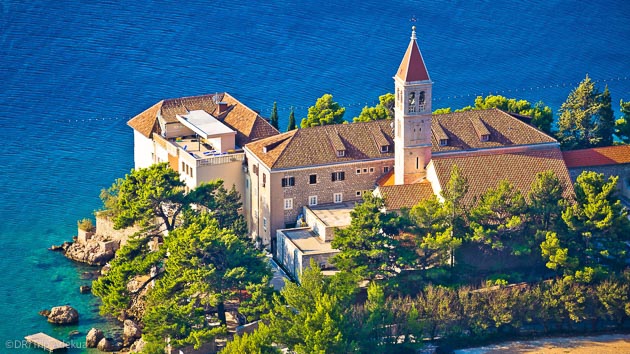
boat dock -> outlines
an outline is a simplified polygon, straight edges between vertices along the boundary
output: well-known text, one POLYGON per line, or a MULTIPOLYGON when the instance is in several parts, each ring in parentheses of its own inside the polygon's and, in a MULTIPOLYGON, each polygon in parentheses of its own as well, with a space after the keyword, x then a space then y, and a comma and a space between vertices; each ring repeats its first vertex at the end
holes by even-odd
POLYGON ((63 342, 44 333, 40 332, 35 334, 26 336, 25 338, 28 342, 33 344, 38 347, 46 350, 52 353, 56 351, 62 351, 66 350, 69 346, 68 344, 63 342))

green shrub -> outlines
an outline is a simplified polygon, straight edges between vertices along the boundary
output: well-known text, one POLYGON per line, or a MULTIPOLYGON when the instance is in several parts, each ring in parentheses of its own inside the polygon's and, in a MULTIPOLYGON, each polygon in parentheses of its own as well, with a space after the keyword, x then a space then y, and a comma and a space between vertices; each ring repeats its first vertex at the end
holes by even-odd
POLYGON ((79 229, 88 232, 93 232, 95 231, 95 227, 91 219, 87 218, 83 218, 85 219, 80 220, 77 222, 78 226, 79 229))

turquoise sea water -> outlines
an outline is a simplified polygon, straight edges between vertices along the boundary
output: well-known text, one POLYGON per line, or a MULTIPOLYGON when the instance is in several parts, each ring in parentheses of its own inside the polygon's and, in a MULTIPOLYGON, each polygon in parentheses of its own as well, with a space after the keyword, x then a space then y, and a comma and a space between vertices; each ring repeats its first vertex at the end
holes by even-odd
POLYGON ((79 344, 90 327, 107 325, 96 314, 97 303, 91 295, 80 295, 77 287, 90 282, 79 277, 86 269, 45 248, 71 238, 76 232, 76 222, 100 207, 99 191, 132 168, 132 130, 125 125, 126 120, 163 98, 227 91, 267 117, 274 100, 279 104, 282 128, 286 126, 289 106, 297 107, 296 117, 304 117, 307 107, 326 92, 348 108, 348 119, 359 113, 362 106, 375 104, 379 95, 394 89, 392 79, 408 43, 412 23, 417 26, 420 46, 434 85, 434 107, 470 105, 477 94, 499 93, 535 101, 541 99, 556 110, 573 87, 588 73, 601 87, 608 83, 615 107, 620 98, 630 101, 630 5, 625 1, 584 2, 568 1, 485 1, 481 2, 367 1, 332 2, 324 1, 283 1, 258 4, 240 0, 228 2, 204 1, 0 1, 0 167, 0 352, 38 352, 20 346, 24 335, 43 331, 66 341, 71 330, 82 332, 74 344, 79 344), (53 328, 36 312, 62 303, 77 307, 82 315, 79 326, 53 328))

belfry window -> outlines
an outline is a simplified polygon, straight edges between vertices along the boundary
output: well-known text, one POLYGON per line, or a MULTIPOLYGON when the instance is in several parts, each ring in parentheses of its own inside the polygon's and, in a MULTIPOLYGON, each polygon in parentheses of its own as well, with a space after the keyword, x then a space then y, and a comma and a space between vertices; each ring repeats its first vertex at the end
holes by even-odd
POLYGON ((425 111, 425 92, 423 91, 422 90, 419 94, 418 101, 419 111, 421 112, 425 111))
POLYGON ((412 113, 416 111, 416 101, 415 92, 411 92, 409 93, 408 102, 408 113, 412 113))

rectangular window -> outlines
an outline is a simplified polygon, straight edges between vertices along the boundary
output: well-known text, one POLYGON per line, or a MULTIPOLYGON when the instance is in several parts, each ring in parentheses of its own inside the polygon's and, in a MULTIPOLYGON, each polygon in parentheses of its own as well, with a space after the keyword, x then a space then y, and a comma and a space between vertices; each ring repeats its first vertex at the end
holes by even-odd
POLYGON ((362 195, 362 191, 356 191, 356 195, 357 197, 361 197, 362 195))
POLYGON ((334 193, 333 197, 334 203, 341 203, 343 201, 342 194, 343 193, 334 193))
POLYGON ((370 167, 369 170, 370 173, 373 173, 374 171, 374 167, 370 167))
POLYGON ((316 184, 317 182, 317 175, 315 174, 311 174, 309 177, 309 184, 316 184))
POLYGON ((284 199, 284 210, 292 210, 293 208, 293 198, 286 198, 288 199, 284 199))
POLYGON ((267 218, 265 217, 263 217, 263 229, 266 233, 267 229, 267 218))
POLYGON ((341 171, 337 172, 333 172, 331 178, 333 182, 337 181, 341 181, 345 180, 345 172, 341 171))
POLYGON ((387 145, 382 145, 381 148, 381 153, 385 153, 389 151, 389 146, 387 145))
POLYGON ((317 196, 309 196, 309 206, 313 206, 317 205, 317 196))
POLYGON ((191 166, 190 171, 190 177, 194 177, 193 174, 193 170, 191 166))
POLYGON ((367 168, 363 168, 363 173, 368 173, 368 169, 367 168))
POLYGON ((483 135, 481 135, 481 141, 485 142, 488 141, 489 141, 490 137, 489 135, 485 134, 483 135))
POLYGON ((285 177, 283 178, 282 179, 282 187, 290 187, 295 185, 295 181, 294 177, 285 177))
POLYGON ((389 166, 384 166, 383 169, 383 173, 385 173, 389 172, 389 166))
POLYGON ((264 172, 262 175, 262 187, 265 187, 266 185, 266 175, 264 172))
POLYGON ((360 169, 356 169, 356 174, 361 174, 361 169, 359 168, 360 169))
POLYGON ((254 164, 252 167, 252 169, 255 175, 258 175, 259 172, 258 165, 254 164))
POLYGON ((337 150, 337 157, 344 157, 345 155, 345 150, 337 150))

